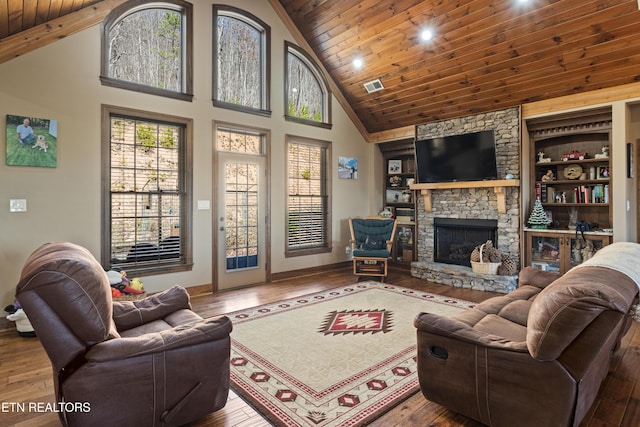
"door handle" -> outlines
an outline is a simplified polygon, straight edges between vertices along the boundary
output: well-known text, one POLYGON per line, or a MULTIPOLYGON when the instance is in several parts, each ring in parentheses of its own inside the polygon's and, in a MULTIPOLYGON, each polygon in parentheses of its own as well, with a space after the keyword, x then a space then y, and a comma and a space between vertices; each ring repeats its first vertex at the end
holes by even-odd
POLYGON ((225 229, 225 227, 224 226, 220 226, 219 230, 222 231, 226 230, 225 229))

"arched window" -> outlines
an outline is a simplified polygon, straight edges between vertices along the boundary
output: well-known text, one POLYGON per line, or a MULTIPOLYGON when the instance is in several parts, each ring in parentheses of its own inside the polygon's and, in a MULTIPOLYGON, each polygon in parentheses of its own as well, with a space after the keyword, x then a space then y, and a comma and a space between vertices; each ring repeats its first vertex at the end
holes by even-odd
POLYGON ((181 0, 168 0, 160 2, 143 2, 139 0, 131 0, 114 9, 102 24, 102 51, 101 80, 102 84, 186 100, 192 100, 192 4, 181 0))
POLYGON ((291 43, 285 42, 286 68, 286 108, 285 119, 328 128, 331 128, 330 92, 326 80, 315 63, 306 52, 291 43))
POLYGON ((244 11, 230 6, 213 5, 213 102, 215 106, 243 111, 267 116, 271 115, 269 99, 270 37, 270 27, 256 17, 244 11))

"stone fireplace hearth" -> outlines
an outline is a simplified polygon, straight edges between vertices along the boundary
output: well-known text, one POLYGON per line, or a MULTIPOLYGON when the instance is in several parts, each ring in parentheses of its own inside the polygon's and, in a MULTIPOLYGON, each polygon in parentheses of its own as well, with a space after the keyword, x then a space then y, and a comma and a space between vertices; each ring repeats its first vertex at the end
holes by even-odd
MULTIPOLYGON (((426 212, 423 198, 418 196, 417 217, 417 243, 418 261, 412 264, 412 275, 441 283, 470 288, 506 292, 515 287, 514 283, 492 285, 491 281, 500 280, 500 276, 480 277, 472 272, 470 267, 446 264, 435 259, 436 219, 464 220, 468 219, 490 221, 496 224, 494 245, 504 254, 509 254, 520 266, 520 223, 521 219, 520 202, 521 193, 518 186, 504 188, 504 200, 506 205, 503 213, 499 213, 497 193, 491 187, 438 189, 431 192, 431 212, 426 212), (423 268, 440 271, 435 277, 423 268)), ((503 179, 509 173, 516 179, 520 179, 520 109, 516 107, 482 114, 420 125, 416 127, 417 138, 423 139, 488 130, 494 130, 496 145, 496 155, 499 179, 503 179)))

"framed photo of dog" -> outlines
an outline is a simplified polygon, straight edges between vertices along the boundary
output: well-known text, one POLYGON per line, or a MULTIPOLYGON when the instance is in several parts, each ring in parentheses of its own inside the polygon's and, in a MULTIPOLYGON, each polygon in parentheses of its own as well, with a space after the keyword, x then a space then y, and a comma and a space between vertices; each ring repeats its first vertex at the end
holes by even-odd
POLYGON ((57 120, 15 115, 6 115, 6 165, 12 166, 50 167, 54 169, 57 165, 57 120))

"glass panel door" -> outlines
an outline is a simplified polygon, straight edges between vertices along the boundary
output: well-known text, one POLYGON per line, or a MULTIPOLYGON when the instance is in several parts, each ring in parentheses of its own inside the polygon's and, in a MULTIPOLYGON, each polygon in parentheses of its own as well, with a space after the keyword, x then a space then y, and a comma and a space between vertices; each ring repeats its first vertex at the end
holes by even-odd
POLYGON ((539 236, 533 235, 531 238, 531 246, 530 250, 531 256, 531 266, 546 271, 560 272, 561 268, 561 255, 560 246, 563 238, 555 236, 539 236))
POLYGON ((264 222, 265 212, 263 192, 264 157, 221 153, 218 160, 219 173, 218 200, 218 289, 225 289, 266 281, 266 263, 264 257, 265 224, 264 222))
POLYGON ((570 246, 571 250, 570 259, 570 267, 574 267, 591 258, 596 251, 602 248, 604 244, 602 239, 586 236, 583 237, 579 235, 577 238, 575 236, 570 239, 570 246))

